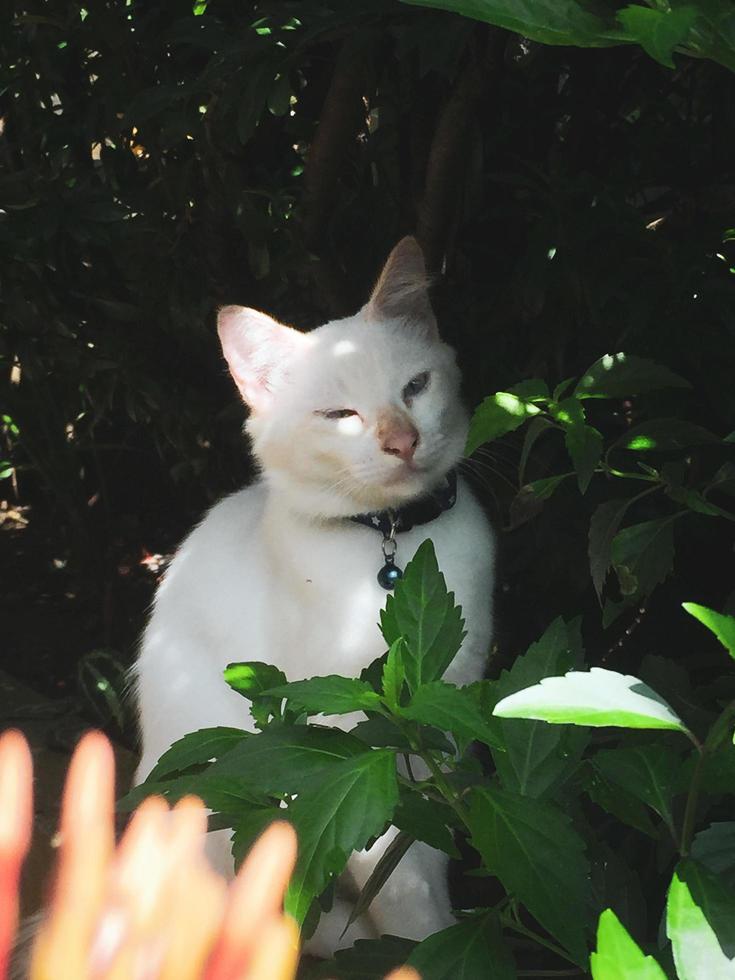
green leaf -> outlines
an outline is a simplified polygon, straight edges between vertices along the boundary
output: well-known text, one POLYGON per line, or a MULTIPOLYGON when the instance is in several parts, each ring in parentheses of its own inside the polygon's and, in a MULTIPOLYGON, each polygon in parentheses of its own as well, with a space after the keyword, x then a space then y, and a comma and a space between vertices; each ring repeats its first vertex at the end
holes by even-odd
POLYGON ((518 383, 512 386, 509 391, 523 400, 527 402, 536 401, 544 402, 550 399, 550 394, 548 386, 545 381, 538 379, 530 379, 518 383))
POLYGON ((586 424, 572 424, 565 427, 565 444, 577 475, 578 484, 581 494, 585 493, 602 455, 603 441, 601 433, 593 427, 586 424))
POLYGON ((458 651, 465 636, 461 608, 454 603, 454 594, 447 591, 445 579, 439 570, 432 542, 427 540, 422 543, 409 563, 393 594, 388 596, 385 607, 380 616, 380 627, 386 642, 391 646, 402 636, 405 640, 402 659, 409 690, 413 693, 423 684, 441 677, 458 651))
POLYGON ((348 759, 370 754, 364 742, 353 736, 335 729, 318 727, 314 725, 299 725, 295 726, 270 728, 251 737, 237 746, 210 767, 210 772, 236 776, 249 786, 265 793, 278 794, 296 794, 308 789, 312 783, 348 759))
POLYGON ((592 516, 590 524, 588 548, 591 576, 597 596, 601 597, 605 581, 612 559, 612 544, 628 508, 632 502, 632 498, 611 500, 599 505, 592 516))
POLYGON ((284 673, 279 669, 271 665, 261 662, 230 663, 225 669, 224 676, 226 683, 235 691, 250 700, 261 695, 270 688, 287 683, 287 679, 284 673))
POLYGON ((728 651, 731 657, 735 658, 735 617, 714 611, 705 606, 690 602, 682 603, 684 609, 691 615, 705 625, 728 651))
POLYGON ((324 964, 317 977, 333 980, 374 980, 385 977, 391 970, 404 964, 416 945, 414 941, 394 936, 384 936, 377 940, 361 939, 356 941, 353 946, 335 952, 333 961, 324 964))
POLYGON ((398 800, 398 792, 394 752, 381 748, 335 763, 323 777, 302 790, 288 809, 288 817, 293 823, 299 839, 299 858, 285 900, 285 908, 300 924, 303 920, 313 899, 324 890, 332 878, 341 873, 351 852, 363 848, 370 838, 380 833, 391 818, 398 800))
POLYGON ((382 673, 382 689, 386 702, 391 710, 396 711, 399 707, 405 679, 405 670, 403 664, 402 650, 405 642, 401 636, 391 644, 382 673))
POLYGON ((612 783, 603 776, 601 772, 588 763, 588 767, 583 777, 583 786, 590 799, 621 822, 636 829, 654 839, 658 836, 656 829, 645 806, 634 796, 622 790, 619 786, 612 783))
POLYGON ((672 418, 662 418, 641 423, 631 428, 613 444, 612 449, 622 449, 639 452, 668 452, 681 450, 694 446, 715 444, 720 442, 718 437, 706 429, 693 423, 672 418))
POLYGON ((483 401, 476 409, 471 420, 465 453, 469 456, 481 445, 519 428, 527 419, 539 414, 541 410, 534 404, 511 392, 498 392, 483 401))
POLYGON ((584 843, 566 815, 557 806, 488 787, 477 787, 472 792, 468 822, 472 843, 481 855, 491 873, 499 878, 507 892, 519 899, 532 915, 564 946, 579 965, 586 963, 585 925, 588 918, 588 885, 589 865, 584 853, 584 843))
POLYGON ((265 728, 271 716, 277 716, 279 711, 279 699, 269 697, 264 694, 266 689, 287 683, 286 675, 279 669, 263 662, 242 662, 229 664, 224 671, 224 679, 232 689, 251 702, 250 712, 258 727, 265 728))
POLYGON ((677 730, 686 733, 687 729, 668 704, 638 678, 594 666, 589 672, 572 671, 561 677, 546 678, 537 685, 503 699, 494 709, 495 716, 510 718, 531 718, 558 724, 588 725, 594 727, 610 726, 632 728, 677 730))
POLYGON ((623 588, 624 580, 621 576, 621 590, 624 595, 638 594, 649 595, 656 586, 666 578, 673 568, 674 555, 673 522, 676 518, 669 516, 629 526, 618 532, 611 543, 611 561, 620 575, 621 568, 625 570, 625 576, 630 576, 630 585, 623 588))
POLYGON ((700 832, 694 837, 691 848, 691 857, 697 861, 711 872, 721 878, 731 889, 735 889, 735 821, 713 822, 707 829, 700 832))
POLYGON ((666 10, 656 10, 636 5, 632 5, 618 11, 617 18, 628 32, 654 60, 670 68, 675 67, 672 57, 674 49, 685 42, 698 16, 697 10, 693 7, 687 6, 666 10))
POLYGON ((735 976, 735 895, 712 873, 693 860, 684 860, 677 866, 672 879, 667 900, 666 923, 667 935, 671 941, 679 980, 732 980, 735 976))
POLYGON ((413 838, 421 841, 456 858, 460 856, 455 844, 450 827, 454 821, 453 813, 447 805, 424 797, 418 789, 402 789, 400 802, 394 814, 393 823, 400 829, 410 834, 413 838))
POLYGON ((519 463, 518 476, 519 486, 523 486, 525 478, 525 473, 529 457, 534 445, 543 433, 553 428, 553 424, 548 418, 541 416, 537 416, 531 420, 526 430, 519 463))
POLYGON ((265 690, 264 695, 280 700, 284 698, 289 700, 309 714, 343 714, 361 710, 365 711, 374 710, 380 706, 380 699, 367 682, 361 680, 334 675, 327 675, 284 684, 265 690))
POLYGON ((597 935, 597 950, 591 954, 590 963, 593 980, 666 980, 666 975, 655 959, 643 953, 614 913, 612 909, 606 909, 600 916, 597 935))
POLYGON ((472 0, 402 0, 410 4, 453 11, 468 17, 510 30, 543 44, 558 45, 576 45, 584 47, 602 47, 620 43, 626 39, 626 35, 610 16, 599 16, 577 0, 472 0))
POLYGON ((450 733, 465 742, 477 740, 501 750, 502 744, 495 733, 483 718, 477 702, 469 690, 459 688, 442 681, 432 681, 421 686, 417 689, 408 706, 401 710, 401 714, 408 719, 436 727, 450 733))
POLYGON ((497 916, 492 912, 471 917, 431 936, 419 944, 410 955, 408 964, 418 970, 422 980, 500 980, 515 980, 517 975, 512 955, 503 938, 497 916))
POLYGON ((117 809, 121 812, 130 812, 138 806, 142 800, 152 795, 162 795, 172 804, 189 795, 199 796, 211 810, 233 816, 237 815, 254 807, 263 806, 266 801, 264 794, 255 789, 238 776, 216 772, 211 768, 200 773, 184 775, 167 780, 155 782, 147 780, 133 789, 118 802, 117 809))
POLYGON ((399 832, 388 845, 375 865, 363 887, 350 913, 342 934, 344 934, 351 924, 367 911, 377 895, 414 842, 414 837, 410 833, 399 832))
POLYGON ((684 505, 694 512, 716 517, 724 517, 732 522, 733 518, 732 513, 711 503, 702 492, 691 488, 668 484, 666 491, 667 495, 675 501, 684 505))
POLYGON ((238 728, 217 727, 198 730, 188 734, 175 742, 162 756, 147 777, 147 781, 155 781, 177 772, 181 772, 194 765, 199 765, 215 761, 245 740, 251 737, 249 733, 238 728))
POLYGON ((574 394, 580 398, 619 398, 670 387, 690 387, 690 383, 668 369, 649 360, 632 355, 618 353, 605 355, 593 364, 585 373, 576 386, 574 394))
MULTIPOLYGON (((505 749, 503 753, 493 752, 493 757, 504 787, 535 798, 539 797, 555 786, 576 767, 589 737, 587 732, 545 724, 544 722, 508 720, 497 718, 496 723, 505 749)), ((574 665, 575 657, 573 631, 561 618, 557 618, 523 656, 516 658, 509 672, 504 670, 493 691, 494 702, 524 689, 546 677, 565 673, 574 665)))
POLYGON ((652 808, 664 821, 673 832, 675 826, 670 803, 678 790, 680 780, 681 756, 668 747, 660 744, 647 744, 638 746, 599 751, 590 761, 592 766, 605 778, 652 808))

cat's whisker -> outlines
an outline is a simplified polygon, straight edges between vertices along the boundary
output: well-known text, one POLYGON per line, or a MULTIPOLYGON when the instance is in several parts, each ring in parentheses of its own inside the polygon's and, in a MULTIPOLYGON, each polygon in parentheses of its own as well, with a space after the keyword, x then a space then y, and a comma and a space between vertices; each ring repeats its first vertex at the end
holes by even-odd
POLYGON ((498 469, 485 460, 474 458, 468 459, 466 458, 461 462, 468 466, 470 472, 475 472, 479 478, 483 470, 505 483, 515 491, 517 491, 517 486, 504 474, 498 469))

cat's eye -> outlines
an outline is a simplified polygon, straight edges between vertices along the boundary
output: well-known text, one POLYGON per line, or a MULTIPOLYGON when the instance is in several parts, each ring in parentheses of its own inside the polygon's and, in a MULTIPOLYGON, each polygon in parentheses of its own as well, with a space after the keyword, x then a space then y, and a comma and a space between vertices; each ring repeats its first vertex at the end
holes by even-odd
POLYGON ((430 376, 428 370, 417 375, 406 384, 403 390, 402 395, 404 401, 408 401, 423 391, 427 386, 430 376))
POLYGON ((317 413, 329 419, 336 420, 355 416, 359 413, 351 409, 337 409, 333 410, 329 410, 317 413))

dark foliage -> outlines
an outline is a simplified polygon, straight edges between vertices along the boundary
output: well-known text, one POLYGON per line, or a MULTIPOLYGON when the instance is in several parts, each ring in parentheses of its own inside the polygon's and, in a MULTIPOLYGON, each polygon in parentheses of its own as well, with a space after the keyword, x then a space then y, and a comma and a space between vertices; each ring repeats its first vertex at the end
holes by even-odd
MULTIPOLYGON (((551 385, 581 373, 602 353, 621 349, 662 362, 689 380, 693 388, 595 403, 590 420, 609 440, 650 414, 689 419, 725 436, 733 420, 732 354, 735 326, 735 179, 731 140, 735 81, 720 47, 711 60, 675 53, 671 70, 633 44, 596 48, 551 47, 455 14, 393 2, 207 3, 113 0, 81 6, 58 3, 16 5, 0 36, 2 118, 0 196, 0 360, 6 512, 30 504, 5 539, 11 560, 5 648, 16 669, 54 681, 96 644, 112 645, 128 656, 152 582, 143 576, 209 502, 240 484, 249 472, 240 434, 241 411, 224 371, 213 330, 213 310, 224 301, 263 307, 304 328, 357 308, 389 247, 406 231, 417 230, 437 278, 436 299, 446 337, 459 349, 470 403, 526 377, 544 377, 551 385), (37 591, 27 616, 30 581, 37 591)), ((519 519, 519 484, 569 469, 561 442, 540 440, 520 481, 521 435, 515 433, 478 454, 471 468, 503 534, 500 653, 506 663, 558 613, 586 611, 591 650, 601 659, 638 620, 634 608, 604 633, 586 559, 589 516, 615 493, 603 478, 582 501, 572 480, 519 519)), ((675 571, 615 660, 622 669, 653 648, 687 657, 690 636, 667 614, 681 598, 697 598, 724 610, 731 585, 732 537, 721 521, 684 521, 678 531, 675 571)), ((710 466, 705 445, 694 452, 692 467, 710 466)), ((643 502, 637 519, 660 516, 643 502)))

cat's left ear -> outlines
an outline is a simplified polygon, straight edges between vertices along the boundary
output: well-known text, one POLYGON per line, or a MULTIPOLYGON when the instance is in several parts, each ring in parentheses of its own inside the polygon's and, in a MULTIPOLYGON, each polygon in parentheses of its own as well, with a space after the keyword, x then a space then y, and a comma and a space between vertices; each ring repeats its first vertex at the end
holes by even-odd
POLYGON ((438 328, 429 298, 430 277, 427 272, 422 250, 417 240, 411 235, 398 242, 391 252, 382 271, 365 310, 368 316, 378 319, 402 319, 421 324, 432 337, 438 339, 438 328))
POLYGON ((284 375, 290 362, 308 343, 307 337, 298 331, 282 324, 266 314, 253 309, 237 306, 229 306, 219 309, 217 323, 222 349, 230 370, 244 400, 253 411, 260 412, 268 409, 272 402, 274 390, 284 375))

